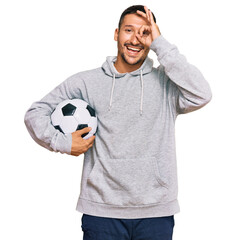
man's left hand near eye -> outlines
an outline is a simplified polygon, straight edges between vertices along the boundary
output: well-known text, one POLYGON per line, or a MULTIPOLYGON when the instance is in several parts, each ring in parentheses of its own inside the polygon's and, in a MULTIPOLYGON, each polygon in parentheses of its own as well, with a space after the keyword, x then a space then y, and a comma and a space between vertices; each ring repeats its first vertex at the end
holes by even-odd
POLYGON ((161 33, 158 26, 155 22, 153 18, 153 16, 150 10, 145 6, 144 8, 146 12, 146 14, 141 11, 137 10, 137 14, 141 15, 143 17, 148 21, 148 25, 143 25, 140 29, 138 34, 137 35, 138 40, 144 45, 150 47, 152 41, 161 35, 161 33))

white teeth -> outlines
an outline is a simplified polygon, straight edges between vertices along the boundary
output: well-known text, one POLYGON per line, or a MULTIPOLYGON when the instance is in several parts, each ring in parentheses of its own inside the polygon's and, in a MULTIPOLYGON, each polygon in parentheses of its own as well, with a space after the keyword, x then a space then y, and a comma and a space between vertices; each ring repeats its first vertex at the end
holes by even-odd
POLYGON ((130 50, 131 50, 139 52, 141 49, 137 49, 129 47, 126 47, 130 50))

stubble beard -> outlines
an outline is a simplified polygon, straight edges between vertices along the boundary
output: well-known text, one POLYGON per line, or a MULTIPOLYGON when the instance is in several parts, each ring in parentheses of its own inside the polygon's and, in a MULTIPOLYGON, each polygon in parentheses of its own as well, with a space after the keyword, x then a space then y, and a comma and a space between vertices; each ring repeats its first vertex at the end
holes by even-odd
POLYGON ((125 63, 126 63, 130 65, 134 65, 138 64, 144 60, 141 58, 136 61, 137 62, 132 63, 128 62, 126 58, 125 57, 124 53, 122 53, 121 56, 125 63))

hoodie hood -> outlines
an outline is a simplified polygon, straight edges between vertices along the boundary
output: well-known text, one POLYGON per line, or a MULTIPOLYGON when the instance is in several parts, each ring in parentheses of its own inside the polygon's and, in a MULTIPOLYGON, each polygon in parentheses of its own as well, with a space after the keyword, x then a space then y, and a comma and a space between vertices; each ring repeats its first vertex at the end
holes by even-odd
MULTIPOLYGON (((114 65, 114 64, 116 61, 117 57, 115 56, 108 56, 102 66, 102 68, 106 75, 112 77, 112 87, 110 97, 109 111, 111 109, 112 105, 112 101, 113 93, 115 85, 116 78, 120 78, 124 76, 128 73, 119 73, 116 69, 114 65)), ((147 56, 140 68, 134 71, 130 72, 129 73, 129 74, 135 76, 139 75, 140 76, 141 86, 140 106, 140 115, 142 115, 143 95, 143 88, 144 84, 143 79, 143 75, 144 75, 151 72, 152 70, 153 64, 153 60, 148 57, 147 56)))

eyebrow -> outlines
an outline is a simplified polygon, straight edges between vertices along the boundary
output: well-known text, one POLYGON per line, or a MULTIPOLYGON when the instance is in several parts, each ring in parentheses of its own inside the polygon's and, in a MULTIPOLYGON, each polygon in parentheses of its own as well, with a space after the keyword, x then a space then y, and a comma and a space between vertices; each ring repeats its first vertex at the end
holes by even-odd
POLYGON ((135 27, 132 25, 126 25, 123 27, 135 27))

